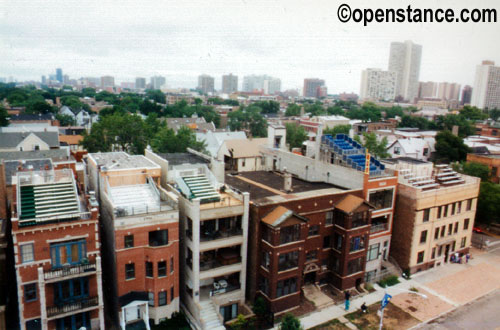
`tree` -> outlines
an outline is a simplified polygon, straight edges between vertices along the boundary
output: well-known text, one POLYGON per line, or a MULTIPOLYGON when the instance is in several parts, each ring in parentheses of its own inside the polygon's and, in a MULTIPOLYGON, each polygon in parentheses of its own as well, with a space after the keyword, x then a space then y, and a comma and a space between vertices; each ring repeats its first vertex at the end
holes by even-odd
POLYGON ((48 113, 55 112, 55 109, 44 100, 42 99, 43 100, 39 100, 32 102, 30 102, 26 107, 26 113, 35 114, 44 114, 48 113))
POLYGON ((319 101, 317 101, 313 104, 304 104, 304 112, 306 113, 310 113, 312 117, 313 116, 317 116, 326 114, 326 110, 323 106, 323 104, 319 101))
POLYGON ((157 103, 165 104, 166 102, 166 97, 164 93, 159 90, 146 90, 146 97, 152 100, 157 103))
POLYGON ((440 131, 436 136, 436 142, 435 146, 436 152, 436 160, 439 162, 446 162, 448 163, 456 161, 464 161, 466 158, 468 152, 470 152, 470 148, 464 144, 462 139, 454 135, 448 130, 440 131))
POLYGON ((348 135, 351 128, 351 125, 347 124, 348 125, 338 125, 331 128, 327 128, 323 131, 323 135, 331 135, 334 137, 338 134, 344 134, 348 135))
POLYGON ((437 120, 437 124, 440 129, 452 131, 454 125, 459 127, 459 136, 464 137, 475 134, 475 128, 470 121, 463 116, 459 114, 459 115, 450 114, 445 116, 438 116, 437 120))
POLYGON ((488 166, 480 163, 474 162, 463 162, 463 161, 458 164, 453 165, 454 170, 464 174, 472 176, 481 178, 482 181, 488 181, 490 177, 490 170, 488 166))
POLYGON ((189 128, 184 126, 180 128, 177 134, 171 129, 167 127, 161 128, 151 141, 151 146, 153 151, 161 153, 171 153, 186 152, 187 148, 191 148, 198 151, 203 152, 206 146, 204 142, 197 141, 195 133, 189 128))
POLYGON ((477 207, 476 216, 476 221, 487 224, 494 223, 500 224, 500 184, 497 184, 489 182, 482 182, 481 184, 477 207))
POLYGON ((230 329, 233 330, 244 330, 248 328, 249 322, 242 314, 238 314, 237 319, 235 322, 230 325, 230 329))
POLYGON ((278 113, 280 108, 279 103, 275 101, 270 100, 268 101, 258 101, 253 103, 252 105, 259 107, 262 109, 261 113, 266 114, 274 113, 278 113))
POLYGON ((422 130, 433 129, 437 129, 437 125, 432 121, 430 121, 423 117, 412 116, 410 115, 403 115, 401 121, 398 126, 403 127, 418 128, 422 130))
POLYGON ((343 110, 341 106, 337 105, 333 106, 331 106, 327 108, 327 113, 331 115, 345 115, 345 111, 343 110))
POLYGON ((267 122, 261 114, 261 109, 253 105, 246 108, 240 108, 240 110, 231 112, 228 114, 229 122, 229 126, 232 131, 237 131, 245 129, 250 131, 250 134, 254 137, 267 137, 267 122))
POLYGON ((387 151, 388 143, 386 136, 380 141, 377 140, 377 135, 373 132, 371 133, 363 133, 363 141, 358 137, 360 136, 355 136, 354 140, 363 145, 368 151, 371 154, 378 158, 386 158, 390 156, 387 151))
POLYGON ((269 313, 269 309, 268 305, 262 296, 258 296, 255 300, 252 310, 256 316, 257 322, 256 326, 258 327, 262 325, 265 319, 269 313))
POLYGON ((307 133, 303 127, 299 125, 292 123, 288 123, 285 125, 286 129, 286 141, 289 145, 291 149, 296 148, 301 148, 304 141, 307 140, 307 133))
POLYGON ((298 105, 294 103, 289 103, 291 104, 288 104, 285 114, 285 116, 299 116, 301 111, 301 107, 298 105))
POLYGON ((8 126, 9 124, 8 116, 9 118, 9 116, 7 111, 1 104, 0 107, 0 126, 8 126))
POLYGON ((281 330, 302 330, 303 328, 301 325, 300 320, 290 313, 288 313, 282 318, 281 322, 280 327, 281 330))
POLYGON ((489 114, 490 118, 496 121, 500 116, 500 109, 498 109, 494 108, 496 109, 491 109, 489 112, 489 114))
POLYGON ((96 94, 96 90, 93 88, 87 87, 82 89, 82 93, 84 97, 94 97, 96 94))
POLYGON ((473 121, 486 119, 488 118, 488 114, 482 111, 476 107, 466 105, 459 111, 460 115, 461 115, 465 118, 473 121))
POLYGON ((60 124, 60 126, 71 126, 76 124, 76 122, 74 118, 72 116, 63 114, 57 114, 56 117, 60 124))

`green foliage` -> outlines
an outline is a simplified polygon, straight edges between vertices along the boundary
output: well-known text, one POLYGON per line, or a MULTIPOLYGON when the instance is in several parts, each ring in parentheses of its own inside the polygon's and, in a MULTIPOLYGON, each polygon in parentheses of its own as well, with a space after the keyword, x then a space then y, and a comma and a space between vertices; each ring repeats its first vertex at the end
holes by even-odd
POLYGON ((304 104, 304 113, 308 113, 312 115, 310 116, 317 116, 326 114, 326 110, 323 106, 323 104, 319 101, 317 101, 313 104, 304 104))
POLYGON ((326 128, 323 132, 324 135, 331 135, 334 137, 338 134, 344 134, 348 135, 351 128, 351 125, 338 125, 331 128, 326 128))
POLYGON ((452 131, 454 125, 459 127, 459 136, 464 137, 475 134, 475 128, 470 121, 460 114, 458 115, 451 114, 444 116, 439 116, 437 119, 437 124, 439 129, 452 131))
POLYGON ((147 115, 151 113, 157 113, 157 114, 161 113, 162 109, 163 108, 159 105, 149 100, 146 99, 141 102, 139 109, 142 114, 147 115))
POLYGON ((239 104, 240 103, 236 100, 228 99, 222 99, 218 97, 213 97, 215 98, 209 98, 207 101, 208 104, 219 105, 225 105, 238 106, 239 104))
POLYGON ((7 110, 1 105, 0 106, 0 125, 1 127, 10 125, 9 124, 8 116, 9 117, 7 110))
POLYGON ((381 117, 381 108, 370 102, 366 102, 360 107, 353 107, 347 111, 346 116, 351 119, 359 119, 365 121, 370 121, 375 122, 380 121, 381 117))
POLYGON ((300 320, 292 314, 291 313, 287 313, 281 320, 281 322, 279 328, 282 330, 302 330, 303 328, 301 325, 300 320))
POLYGON ((169 319, 165 319, 161 321, 158 325, 150 324, 152 330, 189 330, 191 329, 184 313, 182 311, 180 312, 174 312, 169 319))
POLYGON ((463 117, 469 120, 474 120, 472 121, 487 119, 489 115, 476 107, 471 107, 473 106, 465 105, 459 112, 463 117))
POLYGON ((390 118, 394 118, 397 116, 402 117, 404 114, 403 108, 399 106, 392 106, 394 107, 384 109, 386 119, 390 118))
POLYGON ((330 115, 340 115, 344 116, 345 114, 345 112, 342 107, 336 104, 337 105, 331 106, 330 105, 327 109, 327 113, 330 115))
POLYGON ((286 126, 286 143, 289 144, 290 148, 301 148, 304 141, 307 140, 307 133, 304 128, 304 127, 298 125, 294 123, 288 123, 284 126, 286 126))
POLYGON ((258 107, 252 105, 246 108, 240 108, 240 110, 231 112, 228 114, 229 122, 229 126, 232 131, 248 130, 253 137, 267 137, 267 122, 261 114, 261 109, 258 107))
POLYGON ((72 126, 76 124, 76 122, 72 116, 63 114, 57 114, 56 117, 57 120, 59 120, 60 126, 72 126))
POLYGON ((247 319, 242 314, 238 314, 237 319, 235 322, 230 325, 230 329, 233 330, 243 330, 248 328, 249 323, 247 319))
POLYGON ((489 117, 494 120, 497 121, 500 116, 500 109, 495 109, 497 108, 489 110, 489 117))
POLYGON ((298 105, 294 103, 289 103, 291 104, 288 104, 285 114, 285 116, 298 116, 300 115, 301 107, 298 105))
POLYGON ((42 100, 30 101, 26 106, 26 113, 33 114, 43 114, 56 112, 56 108, 49 105, 43 98, 42 100))
POLYGON ((399 283, 398 276, 394 275, 389 275, 391 276, 386 277, 377 283, 383 288, 385 288, 388 286, 392 286, 399 283))
POLYGON ((482 181, 488 181, 490 177, 490 170, 488 166, 480 163, 474 162, 465 162, 463 161, 458 164, 454 164, 453 166, 454 170, 464 174, 472 176, 481 178, 482 181))
POLYGON ((212 106, 204 106, 199 102, 194 102, 197 103, 193 106, 188 105, 187 100, 181 100, 172 105, 168 105, 165 109, 163 113, 166 117, 177 118, 192 117, 194 113, 199 116, 204 118, 206 122, 213 122, 216 127, 220 127, 220 115, 216 112, 212 106))
POLYGON ((489 224, 493 223, 500 224, 500 184, 497 184, 489 182, 481 182, 480 191, 478 199, 477 209, 476 214, 476 222, 484 223, 489 224))
POLYGON ((78 97, 73 95, 67 95, 61 97, 61 104, 70 107, 73 112, 76 113, 81 109, 83 109, 87 111, 91 110, 89 106, 80 101, 78 97))
POLYGON ((437 129, 437 124, 432 121, 430 121, 423 117, 420 117, 408 115, 403 115, 401 121, 398 126, 401 127, 418 128, 422 130, 437 129))
POLYGON ((465 161, 467 154, 470 150, 468 146, 464 144, 462 138, 453 135, 449 130, 445 130, 440 132, 436 136, 436 142, 435 146, 436 152, 436 161, 440 162, 444 162, 448 163, 456 161, 465 161))
POLYGON ((151 100, 157 103, 165 104, 166 102, 166 97, 164 93, 159 90, 146 90, 146 97, 151 100))
POLYGON ((368 291, 372 291, 374 288, 372 284, 368 282, 365 282, 364 284, 364 288, 368 291))
POLYGON ((187 148, 191 148, 198 151, 203 152, 206 146, 204 142, 197 141, 195 133, 189 128, 184 126, 180 128, 176 134, 173 130, 166 127, 161 128, 154 136, 151 142, 151 146, 153 151, 161 153, 171 153, 186 152, 187 148))
POLYGON ((85 97, 94 97, 96 94, 96 90, 94 88, 86 87, 88 88, 83 88, 82 91, 82 95, 85 97))
POLYGON ((254 313, 258 318, 262 318, 263 317, 269 313, 269 307, 264 298, 260 296, 258 297, 257 297, 253 306, 252 310, 254 313))
MULTIPOLYGON (((373 132, 370 133, 363 133, 363 142, 360 143, 369 151, 370 155, 371 154, 378 158, 386 158, 390 156, 387 151, 388 143, 386 136, 380 141, 377 140, 377 135, 373 132)), ((355 136, 355 140, 359 143, 361 139, 356 140, 355 136)))
POLYGON ((114 104, 118 98, 116 95, 107 91, 101 91, 95 95, 95 100, 98 101, 105 101, 111 104, 114 104))
POLYGON ((264 114, 268 114, 272 113, 275 114, 279 112, 280 107, 278 102, 270 100, 268 101, 258 101, 253 103, 252 105, 255 106, 259 107, 263 110, 260 112, 264 114))
POLYGON ((409 290, 413 292, 419 292, 419 290, 415 287, 411 287, 409 290))

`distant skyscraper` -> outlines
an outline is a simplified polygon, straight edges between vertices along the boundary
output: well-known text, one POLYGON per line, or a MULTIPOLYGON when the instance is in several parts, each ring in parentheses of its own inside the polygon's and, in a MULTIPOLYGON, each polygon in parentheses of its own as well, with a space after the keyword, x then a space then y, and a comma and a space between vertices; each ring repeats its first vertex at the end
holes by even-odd
POLYGON ((61 83, 63 83, 63 72, 61 68, 57 68, 56 71, 56 80, 60 82, 61 83))
POLYGON ((46 84, 46 77, 47 76, 43 75, 41 77, 41 82, 42 84, 46 84))
POLYGON ((198 89, 203 93, 213 93, 214 91, 214 77, 207 75, 203 74, 198 77, 198 89))
POLYGON ((418 94, 419 80, 420 66, 421 62, 422 46, 406 40, 404 43, 400 42, 392 42, 390 47, 389 70, 397 73, 396 82, 396 97, 401 97, 405 100, 412 102, 414 101, 418 94))
POLYGON ((69 84, 70 78, 69 80, 69 75, 63 75, 63 83, 65 84, 69 84))
POLYGON ((363 99, 384 100, 385 101, 394 100, 395 96, 396 73, 389 71, 384 71, 380 69, 372 69, 370 68, 362 71, 360 94, 360 98, 363 99))
POLYGON ((243 77, 242 91, 245 92, 261 91, 264 87, 264 81, 269 77, 265 75, 249 75, 243 77))
POLYGON ((483 109, 489 109, 500 108, 500 67, 494 65, 494 61, 483 61, 482 64, 476 67, 476 71, 474 85, 471 98, 471 105, 483 109))
POLYGON ((231 74, 222 76, 222 93, 230 94, 238 91, 238 76, 234 75, 231 73, 231 74))
POLYGON ((114 77, 112 76, 102 76, 101 79, 101 87, 103 88, 110 87, 114 87, 115 85, 114 77))
POLYGON ((418 99, 429 98, 436 98, 437 96, 437 90, 438 84, 434 82, 430 81, 426 82, 420 82, 419 85, 418 99))
POLYGON ((135 88, 138 89, 145 89, 146 87, 146 79, 141 77, 137 77, 135 83, 135 88))
POLYGON ((165 77, 161 76, 154 76, 152 77, 151 77, 150 81, 152 89, 160 89, 166 84, 166 80, 165 77))
POLYGON ((439 84, 438 93, 438 98, 442 99, 443 100, 459 100, 461 84, 453 83, 443 82, 439 84))
POLYGON ((265 94, 274 95, 275 93, 279 93, 281 90, 281 80, 278 78, 268 77, 268 79, 264 80, 264 87, 263 85, 264 92, 265 94))
POLYGON ((309 97, 318 98, 320 93, 320 87, 322 87, 325 85, 325 81, 321 79, 315 78, 310 78, 308 79, 304 79, 303 96, 305 97, 309 97))
POLYGON ((471 103, 471 99, 472 93, 473 90, 471 86, 467 85, 465 85, 462 90, 461 103, 462 105, 469 104, 471 103))

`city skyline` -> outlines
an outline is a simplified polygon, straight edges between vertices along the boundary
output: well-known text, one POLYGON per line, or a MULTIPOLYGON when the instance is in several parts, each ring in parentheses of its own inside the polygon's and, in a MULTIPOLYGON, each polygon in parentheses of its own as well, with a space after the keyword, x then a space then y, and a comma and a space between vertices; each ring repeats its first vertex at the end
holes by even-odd
MULTIPOLYGON (((336 4, 319 0, 308 5, 280 1, 272 3, 256 2, 248 3, 218 2, 211 7, 211 15, 206 15, 206 8, 198 2, 166 4, 144 4, 125 3, 118 8, 113 2, 87 3, 50 1, 42 4, 22 2, 0 4, 0 77, 14 76, 18 80, 40 80, 40 75, 48 75, 47 68, 60 68, 72 78, 113 75, 117 82, 132 82, 137 77, 165 76, 169 87, 196 88, 198 75, 205 73, 215 77, 215 89, 221 89, 221 75, 231 73, 240 77, 251 74, 260 75, 265 74, 282 79, 282 90, 302 88, 303 79, 313 77, 324 79, 330 93, 359 92, 361 70, 368 68, 386 68, 391 42, 409 40, 423 46, 420 81, 452 81, 462 85, 473 84, 476 65, 483 60, 499 62, 500 46, 487 41, 498 29, 498 23, 478 24, 399 24, 373 24, 368 28, 356 23, 342 24, 336 19, 336 4)), ((354 1, 352 7, 373 7, 372 3, 365 1, 354 1)), ((468 3, 464 1, 445 4, 451 8, 467 7, 468 3)), ((435 8, 433 1, 419 3, 420 7, 435 8)), ((384 6, 398 8, 400 3, 393 0, 384 6)), ((495 2, 484 2, 483 7, 495 7, 495 2)))

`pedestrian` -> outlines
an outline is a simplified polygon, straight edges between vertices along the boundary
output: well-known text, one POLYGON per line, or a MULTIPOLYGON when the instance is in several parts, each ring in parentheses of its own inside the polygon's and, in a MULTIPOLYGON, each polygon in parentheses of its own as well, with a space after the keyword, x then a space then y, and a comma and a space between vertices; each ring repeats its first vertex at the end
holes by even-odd
POLYGON ((466 255, 466 262, 467 264, 470 258, 470 254, 468 252, 466 255))
POLYGON ((367 313, 367 307, 365 301, 361 306, 362 313, 367 313))
POLYGON ((350 306, 350 293, 347 289, 345 292, 345 310, 348 311, 350 306))

